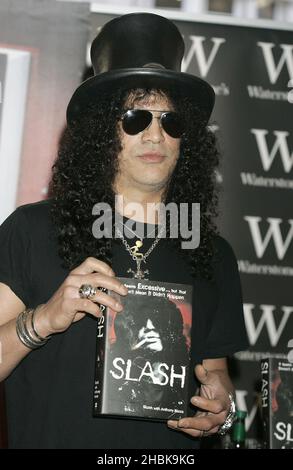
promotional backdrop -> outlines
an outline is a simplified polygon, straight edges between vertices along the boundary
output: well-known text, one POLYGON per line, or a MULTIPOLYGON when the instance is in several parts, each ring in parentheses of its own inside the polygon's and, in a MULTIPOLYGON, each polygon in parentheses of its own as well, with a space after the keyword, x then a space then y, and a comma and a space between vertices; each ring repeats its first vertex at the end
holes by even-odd
POLYGON ((89 3, 72 3, 47 0, 0 0, 0 76, 2 92, 0 98, 0 224, 17 205, 35 201, 45 198, 52 164, 56 156, 59 137, 65 122, 66 106, 74 90, 82 79, 87 43, 89 35, 89 3))
MULTIPOLYGON (((173 16, 174 21, 182 32, 186 47, 182 71, 200 76, 212 85, 216 94, 216 105, 210 123, 218 138, 222 159, 218 180, 220 188, 221 207, 219 225, 220 231, 232 245, 238 260, 242 284, 245 320, 250 346, 249 351, 238 353, 231 365, 233 379, 235 383, 238 409, 247 411, 246 425, 249 447, 256 447, 262 438, 260 403, 261 377, 260 370, 260 359, 269 355, 286 357, 293 345, 293 300, 292 293, 293 271, 293 220, 292 216, 293 194, 293 138, 292 133, 293 111, 293 30, 287 30, 266 22, 262 28, 250 25, 217 24, 214 16, 212 22, 177 19, 173 16)), ((96 34, 100 27, 115 15, 95 12, 92 16, 92 35, 96 34)))

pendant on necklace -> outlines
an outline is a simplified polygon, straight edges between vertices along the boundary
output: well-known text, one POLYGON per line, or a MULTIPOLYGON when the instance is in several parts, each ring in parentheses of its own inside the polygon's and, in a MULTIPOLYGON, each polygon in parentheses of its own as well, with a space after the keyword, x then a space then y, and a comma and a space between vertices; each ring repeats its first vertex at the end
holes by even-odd
POLYGON ((145 278, 145 274, 149 274, 149 270, 142 270, 141 267, 141 259, 137 259, 135 260, 136 262, 137 268, 136 272, 131 269, 128 269, 127 272, 133 274, 133 278, 138 279, 143 279, 145 278))
POLYGON ((135 244, 135 246, 130 247, 130 250, 132 254, 136 257, 141 258, 143 257, 143 254, 141 253, 139 253, 139 249, 143 246, 143 242, 141 240, 137 240, 135 244))

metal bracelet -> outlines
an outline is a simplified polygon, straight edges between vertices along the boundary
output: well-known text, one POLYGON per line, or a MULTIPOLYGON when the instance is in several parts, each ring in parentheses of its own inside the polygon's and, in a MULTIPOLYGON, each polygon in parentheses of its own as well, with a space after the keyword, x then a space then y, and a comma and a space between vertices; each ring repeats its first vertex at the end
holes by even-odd
POLYGON ((40 346, 39 345, 39 344, 34 341, 34 340, 30 338, 28 331, 25 325, 25 320, 27 315, 27 311, 23 311, 25 312, 20 313, 16 321, 16 332, 21 342, 27 347, 31 349, 35 349, 40 346))
POLYGON ((228 414, 224 422, 221 426, 218 431, 218 434, 223 436, 224 435, 229 431, 233 424, 235 419, 236 413, 236 404, 233 396, 232 393, 229 393, 230 407, 228 414))
POLYGON ((36 311, 38 307, 42 306, 40 304, 37 308, 32 310, 31 317, 31 326, 34 334, 37 339, 41 342, 47 342, 51 337, 51 335, 44 337, 40 336, 36 330, 34 322, 35 314, 36 311))
POLYGON ((33 313, 33 309, 26 309, 18 315, 16 322, 16 332, 21 342, 27 347, 31 349, 36 349, 43 345, 47 343, 47 339, 40 340, 35 338, 32 334, 32 332, 28 329, 27 325, 28 317, 33 313))

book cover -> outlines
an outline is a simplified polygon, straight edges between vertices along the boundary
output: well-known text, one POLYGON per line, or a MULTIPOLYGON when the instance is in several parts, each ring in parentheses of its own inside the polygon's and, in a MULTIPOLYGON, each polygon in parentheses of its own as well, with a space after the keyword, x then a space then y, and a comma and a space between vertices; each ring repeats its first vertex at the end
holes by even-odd
POLYGON ((283 359, 279 359, 272 357, 261 360, 262 388, 262 413, 264 432, 265 447, 271 449, 293 449, 293 364, 283 359))
POLYGON ((177 419, 186 416, 190 398, 188 392, 190 361, 192 309, 192 286, 188 285, 124 278, 120 278, 121 282, 128 287, 128 295, 124 297, 112 292, 111 295, 119 299, 124 309, 118 313, 109 308, 105 309, 102 317, 98 320, 96 368, 94 399, 94 416, 111 415, 130 418, 164 421, 168 419, 177 419))

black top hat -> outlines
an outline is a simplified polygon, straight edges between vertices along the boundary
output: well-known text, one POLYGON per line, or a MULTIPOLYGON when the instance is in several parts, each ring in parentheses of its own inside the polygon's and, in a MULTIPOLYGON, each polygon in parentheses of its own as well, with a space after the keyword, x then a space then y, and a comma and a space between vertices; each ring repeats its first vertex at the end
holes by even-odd
POLYGON ((135 13, 118 17, 105 24, 98 35, 94 40, 91 47, 91 58, 95 75, 82 83, 75 91, 69 103, 67 110, 67 120, 69 124, 79 117, 89 103, 98 102, 98 97, 101 93, 117 89, 146 88, 159 88, 175 89, 184 95, 195 98, 205 120, 208 121, 214 105, 215 95, 212 87, 206 82, 198 77, 179 71, 184 52, 184 41, 178 29, 172 21, 158 15, 146 13, 135 13))

